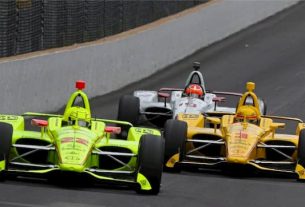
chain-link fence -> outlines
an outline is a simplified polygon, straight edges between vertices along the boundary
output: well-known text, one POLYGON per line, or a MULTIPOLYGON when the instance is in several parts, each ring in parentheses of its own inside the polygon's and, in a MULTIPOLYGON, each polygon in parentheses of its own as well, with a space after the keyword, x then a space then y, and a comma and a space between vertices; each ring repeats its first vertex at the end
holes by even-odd
POLYGON ((154 1, 142 0, 135 0, 131 1, 125 0, 0 0, 0 57, 4 57, 51 48, 65 46, 95 40, 103 37, 112 35, 140 26, 199 4, 207 2, 208 0, 195 1, 193 0, 173 0, 169 1, 161 0, 154 1))

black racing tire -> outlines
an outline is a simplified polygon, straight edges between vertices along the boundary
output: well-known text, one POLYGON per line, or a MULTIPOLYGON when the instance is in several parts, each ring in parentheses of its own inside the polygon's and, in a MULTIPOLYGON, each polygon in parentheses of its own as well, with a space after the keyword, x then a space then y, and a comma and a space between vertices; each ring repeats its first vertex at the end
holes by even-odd
POLYGON ((133 125, 137 125, 138 123, 140 112, 140 102, 139 98, 131 95, 125 95, 120 98, 119 103, 118 116, 118 120, 123 121, 129 122, 133 124, 133 125))
POLYGON ((264 99, 260 99, 260 97, 258 100, 260 108, 260 110, 262 114, 262 115, 266 115, 267 113, 267 105, 264 99))
POLYGON ((149 134, 145 134, 144 136, 143 134, 140 140, 138 156, 137 165, 138 172, 144 175, 148 180, 152 188, 151 190, 141 190, 141 188, 137 188, 137 193, 144 194, 150 194, 154 195, 158 194, 160 190, 162 173, 163 169, 164 141, 160 136, 157 136, 149 134))
MULTIPOLYGON (((119 103, 118 114, 117 119, 121 121, 125 121, 130 123, 134 125, 137 125, 139 120, 140 112, 140 102, 139 98, 131 95, 125 95, 120 98, 119 103)), ((128 130, 129 132, 130 126, 128 125, 120 125, 122 129, 121 136, 120 138, 122 139, 126 139, 128 135, 128 130)))
POLYGON ((1 161, 5 160, 6 162, 5 170, 4 171, 0 171, 0 181, 4 181, 5 177, 5 171, 7 168, 7 164, 9 156, 10 149, 12 144, 12 140, 13 128, 11 124, 5 123, 0 123, 0 131, 1 135, 0 142, 0 161, 1 161))
POLYGON ((305 166, 305 129, 302 129, 300 132, 299 136, 298 147, 297 151, 298 157, 297 155, 298 159, 298 163, 302 165, 304 168, 305 166))
POLYGON ((164 169, 167 171, 176 172, 180 172, 180 168, 178 167, 170 168, 166 167, 166 164, 171 157, 177 153, 179 153, 179 160, 183 159, 185 152, 185 143, 187 136, 187 123, 183 121, 175 120, 168 120, 165 124, 164 133, 165 143, 164 164, 165 162, 164 169))

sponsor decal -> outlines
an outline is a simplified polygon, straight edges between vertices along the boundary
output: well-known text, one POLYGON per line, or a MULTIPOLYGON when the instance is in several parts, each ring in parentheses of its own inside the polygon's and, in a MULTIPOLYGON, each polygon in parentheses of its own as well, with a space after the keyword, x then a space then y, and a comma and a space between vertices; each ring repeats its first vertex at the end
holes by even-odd
POLYGON ((246 139, 248 138, 248 134, 249 133, 242 131, 235 133, 235 137, 237 138, 246 139))
POLYGON ((183 114, 182 117, 184 119, 198 119, 199 117, 199 115, 197 114, 183 114))
POLYGON ((0 120, 18 120, 18 116, 10 115, 0 115, 0 120))
POLYGON ((140 181, 141 185, 146 186, 147 185, 147 181, 144 179, 140 181))
MULTIPOLYGON (((75 138, 75 142, 79 143, 80 144, 86 145, 86 146, 88 145, 88 141, 84 139, 80 138, 75 138)), ((70 143, 74 141, 74 138, 70 137, 65 137, 67 138, 62 138, 61 141, 62 144, 66 143, 70 143)))
POLYGON ((76 142, 84 145, 88 146, 88 141, 84 139, 80 138, 76 138, 76 142))
POLYGON ((68 137, 61 139, 61 142, 62 144, 67 143, 73 142, 73 138, 71 137, 68 137))
POLYGON ((305 174, 305 172, 303 168, 302 170, 298 171, 298 174, 303 175, 305 174))
POLYGON ((138 133, 152 134, 154 134, 154 130, 148 129, 139 128, 135 128, 135 131, 138 133))
POLYGON ((69 156, 65 156, 65 159, 71 161, 80 161, 80 158, 77 156, 67 155, 69 156))

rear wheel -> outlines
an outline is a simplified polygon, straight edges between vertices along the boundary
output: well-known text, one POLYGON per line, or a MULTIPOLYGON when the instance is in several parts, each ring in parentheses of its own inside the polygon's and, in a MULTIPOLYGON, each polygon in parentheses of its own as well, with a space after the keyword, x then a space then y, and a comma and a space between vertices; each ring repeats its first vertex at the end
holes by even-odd
POLYGON ((266 115, 267 113, 267 105, 265 101, 263 100, 265 99, 258 99, 261 112, 262 115, 266 115))
POLYGON ((149 194, 153 194, 155 195, 159 193, 160 189, 161 180, 163 167, 164 143, 164 141, 161 137, 153 135, 147 134, 142 136, 140 142, 139 146, 138 161, 138 172, 145 176, 148 180, 150 184, 152 189, 150 190, 141 190, 141 188, 140 188, 136 191, 139 193, 149 194))
POLYGON ((179 172, 181 170, 177 167, 171 168, 166 167, 166 164, 172 156, 178 153, 179 153, 179 156, 180 160, 184 157, 185 149, 185 142, 187 134, 187 123, 182 121, 176 120, 168 120, 165 125, 164 131, 165 145, 164 161, 166 170, 169 171, 179 172))
POLYGON ((139 98, 134 96, 129 95, 125 95, 121 97, 119 103, 118 116, 118 120, 125 121, 129 122, 135 125, 138 123, 139 115, 140 114, 139 109, 140 105, 139 98))
POLYGON ((7 168, 7 164, 10 150, 12 141, 12 137, 13 129, 11 124, 5 123, 0 123, 0 131, 1 135, 0 140, 0 162, 3 162, 4 160, 4 169, 0 169, 0 181, 3 181, 5 177, 5 171, 7 168))
MULTIPOLYGON (((119 102, 118 117, 117 119, 121 121, 124 121, 132 123, 133 125, 137 125, 138 123, 140 112, 140 103, 139 98, 134 96, 129 95, 125 95, 121 97, 119 102)), ((130 126, 124 125, 120 127, 122 127, 122 137, 125 138, 127 137, 130 126)))

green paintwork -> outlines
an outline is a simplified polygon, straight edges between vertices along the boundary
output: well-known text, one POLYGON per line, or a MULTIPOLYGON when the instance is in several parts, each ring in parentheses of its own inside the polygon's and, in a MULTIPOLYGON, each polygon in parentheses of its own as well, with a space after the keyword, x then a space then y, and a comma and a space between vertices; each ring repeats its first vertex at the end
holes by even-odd
POLYGON ((149 182, 146 178, 145 176, 140 173, 138 173, 137 177, 137 181, 140 185, 142 190, 151 190, 152 188, 149 182))
POLYGON ((5 160, 1 160, 3 161, 0 161, 0 171, 1 171, 5 170, 5 163, 6 165, 5 160))
MULTIPOLYGON (((134 127, 128 122, 104 119, 91 118, 91 114, 89 101, 85 93, 80 90, 76 90, 71 96, 67 104, 63 115, 28 112, 21 116, 7 115, 0 115, 0 122, 10 123, 13 127, 13 133, 12 144, 18 144, 21 140, 23 145, 29 141, 29 145, 38 145, 34 143, 42 142, 44 146, 55 147, 55 150, 45 151, 47 154, 47 159, 44 164, 55 166, 54 168, 40 169, 35 168, 28 170, 20 169, 16 168, 12 169, 8 169, 8 172, 22 173, 43 174, 55 171, 68 171, 78 173, 86 173, 100 180, 105 180, 118 181, 128 183, 138 183, 142 190, 151 190, 150 184, 145 176, 137 172, 137 156, 132 157, 127 164, 129 167, 123 165, 109 170, 118 171, 129 171, 133 172, 133 176, 126 176, 126 180, 122 175, 117 178, 103 175, 87 170, 90 169, 109 169, 104 167, 105 164, 100 155, 96 154, 100 149, 104 148, 125 149, 122 151, 128 151, 133 154, 138 155, 139 142, 142 135, 147 134, 151 134, 161 136, 160 131, 154 129, 134 127), (48 126, 42 127, 40 131, 29 131, 24 129, 24 117, 46 117, 48 121, 48 126), (109 124, 130 125, 127 140, 118 139, 112 138, 116 136, 105 132, 105 127, 109 124), (82 107, 74 105, 75 99, 81 99, 83 103, 82 107)), ((44 163, 33 163, 31 159, 25 156, 14 161, 30 164, 42 164, 44 163)), ((11 147, 10 160, 19 156, 18 151, 15 147, 11 147)), ((5 163, 3 160, 0 164, 0 170, 4 169, 5 163)))
POLYGON ((1 114, 0 117, 0 122, 9 123, 12 125, 14 130, 24 130, 24 118, 22 116, 10 115, 5 115, 1 114))

